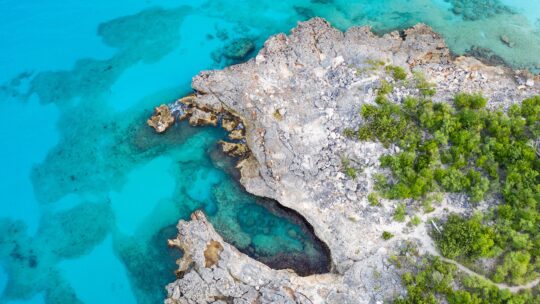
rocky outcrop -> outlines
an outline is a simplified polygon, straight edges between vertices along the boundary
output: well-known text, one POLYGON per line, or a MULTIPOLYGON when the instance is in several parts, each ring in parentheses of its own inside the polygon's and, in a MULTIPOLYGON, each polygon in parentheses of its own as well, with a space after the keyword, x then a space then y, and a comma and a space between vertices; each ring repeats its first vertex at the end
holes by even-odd
POLYGON ((223 152, 229 155, 236 157, 242 156, 246 155, 249 151, 248 147, 245 144, 241 143, 232 143, 224 141, 220 141, 220 143, 222 147, 223 152))
MULTIPOLYGON (((179 263, 182 277, 174 283, 167 286, 169 298, 164 302, 168 304, 185 303, 294 303, 312 303, 310 299, 330 296, 328 292, 333 292, 325 288, 327 283, 335 285, 337 279, 334 274, 316 275, 305 278, 298 277, 288 270, 274 270, 261 263, 256 261, 241 253, 234 247, 224 242, 220 235, 215 231, 202 212, 198 211, 193 214, 190 222, 180 221, 178 225, 179 234, 177 239, 169 242, 170 246, 178 247, 185 252, 179 263)), ((347 293, 346 285, 341 284, 342 292, 347 293)), ((338 293, 334 297, 339 298, 338 293)))
POLYGON ((190 125, 195 126, 207 125, 211 125, 216 126, 218 120, 216 115, 211 112, 205 111, 202 110, 197 108, 193 108, 191 112, 191 114, 189 120, 190 125))
POLYGON ((155 108, 154 113, 147 121, 147 124, 154 129, 157 133, 161 133, 167 130, 175 121, 175 119, 169 107, 163 104, 155 108))
MULTIPOLYGON (((394 147, 386 148, 377 143, 361 143, 343 136, 344 128, 356 128, 362 120, 358 114, 362 105, 374 102, 377 89, 383 80, 395 86, 387 98, 398 103, 406 96, 420 94, 412 79, 412 71, 421 72, 436 88, 435 100, 450 101, 457 92, 482 92, 489 100, 489 108, 504 108, 527 97, 540 93, 538 83, 527 81, 519 83, 515 72, 500 66, 488 66, 471 57, 453 57, 445 45, 443 39, 429 27, 420 24, 402 32, 393 32, 380 37, 373 34, 368 27, 354 27, 343 33, 332 27, 324 20, 317 18, 299 24, 289 35, 281 34, 270 37, 256 57, 245 63, 217 71, 204 71, 193 79, 197 107, 211 110, 216 113, 234 113, 243 120, 246 146, 250 152, 239 164, 242 184, 253 194, 274 199, 301 214, 312 225, 317 236, 328 245, 332 260, 332 275, 300 277, 290 271, 275 271, 239 253, 218 236, 201 214, 197 213, 191 222, 180 222, 178 242, 187 253, 183 260, 191 260, 189 268, 180 262, 181 277, 167 287, 169 294, 168 303, 205 303, 215 301, 242 303, 304 302, 309 303, 376 303, 392 298, 404 291, 400 284, 399 269, 388 261, 403 241, 414 241, 419 244, 420 252, 437 253, 428 235, 426 224, 413 228, 391 220, 396 203, 381 200, 381 207, 370 206, 366 198, 373 186, 373 175, 380 171, 378 159, 383 152, 394 151, 394 147), (209 268, 205 267, 204 251, 213 239, 223 246, 217 262, 209 268), (381 66, 386 64, 404 67, 411 81, 397 83, 381 66), (342 158, 347 158, 357 172, 355 179, 348 177, 343 173, 342 158), (380 237, 384 230, 396 236, 387 242, 380 237)), ((444 209, 460 211, 464 200, 454 196, 445 198, 432 214, 442 214, 444 209)))

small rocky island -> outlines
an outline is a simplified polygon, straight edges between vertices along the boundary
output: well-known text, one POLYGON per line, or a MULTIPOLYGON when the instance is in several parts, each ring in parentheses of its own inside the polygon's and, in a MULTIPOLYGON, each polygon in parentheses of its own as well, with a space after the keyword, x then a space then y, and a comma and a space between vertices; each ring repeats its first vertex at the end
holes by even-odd
MULTIPOLYGON (((486 113, 516 109, 523 100, 540 94, 539 78, 525 71, 515 71, 503 66, 493 66, 472 57, 457 57, 450 53, 441 36, 425 25, 419 24, 407 30, 376 37, 368 27, 354 27, 343 33, 321 18, 315 18, 297 25, 289 35, 279 34, 269 38, 256 57, 247 62, 216 71, 203 71, 192 80, 194 94, 169 105, 160 106, 148 123, 160 133, 177 120, 188 119, 192 125, 222 125, 230 134, 230 141, 222 142, 223 151, 239 158, 240 181, 249 193, 275 200, 300 214, 313 226, 314 232, 329 248, 332 263, 330 273, 301 277, 291 270, 274 270, 242 253, 224 241, 201 212, 195 212, 190 221, 179 221, 179 235, 168 244, 179 248, 185 253, 178 263, 177 280, 167 285, 168 297, 164 303, 384 303, 394 301, 401 303, 447 303, 491 303, 472 301, 480 288, 494 290, 499 298, 521 297, 524 304, 538 301, 538 261, 532 250, 537 250, 540 242, 522 235, 528 245, 515 252, 521 256, 529 254, 526 268, 522 275, 499 273, 515 251, 506 254, 489 239, 485 246, 486 252, 468 252, 450 256, 442 245, 447 219, 451 213, 469 218, 476 212, 486 212, 504 200, 500 195, 484 195, 486 178, 470 173, 467 191, 445 191, 423 190, 416 196, 413 192, 397 193, 380 189, 382 175, 399 180, 394 167, 381 165, 381 155, 400 155, 404 149, 398 134, 375 133, 362 137, 358 128, 374 119, 366 110, 389 105, 395 115, 401 113, 393 105, 406 107, 412 103, 425 104, 427 99, 448 104, 462 102, 462 109, 486 108, 486 113)), ((539 152, 538 138, 528 142, 537 156, 539 152)), ((481 226, 486 235, 491 235, 489 226, 481 226)), ((408 125, 404 125, 403 137, 409 136, 408 125)), ((477 227, 464 220, 462 227, 477 227)), ((539 114, 533 111, 532 125, 539 114)), ((533 109, 539 103, 532 98, 533 109)), ((535 128, 525 119, 527 128, 535 128)))

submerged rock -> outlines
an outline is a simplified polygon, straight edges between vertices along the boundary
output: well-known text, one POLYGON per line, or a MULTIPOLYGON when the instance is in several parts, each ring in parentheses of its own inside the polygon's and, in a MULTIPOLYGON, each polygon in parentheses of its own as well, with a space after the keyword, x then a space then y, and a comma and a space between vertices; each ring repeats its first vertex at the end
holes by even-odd
POLYGON ((494 16, 498 14, 512 14, 513 12, 509 7, 505 5, 499 0, 449 0, 452 6, 452 12, 457 15, 461 15, 464 20, 479 20, 489 18, 494 16))
POLYGON ((147 121, 147 124, 153 128, 156 132, 160 133, 164 132, 174 123, 175 119, 169 107, 163 104, 155 108, 154 113, 147 121))
POLYGON ((231 156, 237 157, 246 155, 249 151, 248 147, 244 144, 240 143, 233 143, 222 141, 219 142, 221 143, 223 152, 231 156))
POLYGON ((244 136, 243 131, 238 129, 239 130, 234 130, 229 133, 228 137, 232 140, 240 140, 244 139, 244 136))
POLYGON ((229 119, 225 118, 222 121, 222 126, 226 131, 230 132, 234 130, 237 126, 237 122, 234 120, 229 119))
POLYGON ((204 111, 200 109, 196 108, 193 108, 191 112, 191 116, 189 117, 189 121, 190 125, 195 126, 209 125, 216 126, 218 121, 218 120, 217 116, 213 113, 209 111, 204 111))
POLYGON ((255 49, 255 44, 251 39, 247 38, 240 38, 232 41, 224 47, 223 54, 226 58, 236 60, 240 60, 244 59, 247 55, 255 49))
POLYGON ((515 46, 515 43, 511 41, 509 37, 505 35, 501 35, 500 38, 501 42, 502 42, 506 45, 511 48, 515 46))

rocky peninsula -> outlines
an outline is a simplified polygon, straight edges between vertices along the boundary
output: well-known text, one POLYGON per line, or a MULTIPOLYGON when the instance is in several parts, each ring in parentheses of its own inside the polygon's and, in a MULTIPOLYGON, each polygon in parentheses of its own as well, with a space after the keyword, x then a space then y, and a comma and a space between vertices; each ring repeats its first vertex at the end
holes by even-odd
MULTIPOLYGON (((454 56, 446 46, 442 37, 426 25, 419 24, 407 30, 392 32, 381 37, 372 33, 369 27, 354 27, 342 33, 323 19, 316 18, 298 24, 289 35, 281 34, 270 37, 254 59, 220 70, 202 72, 192 80, 194 95, 170 105, 170 110, 158 108, 157 115, 148 122, 161 132, 174 121, 174 113, 189 119, 192 124, 220 124, 230 132, 231 141, 223 144, 224 150, 240 158, 238 165, 242 183, 248 192, 275 200, 302 215, 313 227, 315 234, 329 247, 332 264, 330 273, 301 277, 291 270, 275 270, 241 253, 223 240, 201 212, 194 213, 190 221, 180 221, 178 225, 179 235, 168 244, 180 248, 185 254, 178 263, 177 280, 167 285, 168 297, 164 303, 382 303, 407 293, 400 279, 404 270, 390 260, 412 244, 421 255, 441 256, 429 232, 438 228, 431 218, 443 217, 450 212, 465 213, 484 209, 497 202, 485 201, 473 206, 464 194, 446 194, 430 213, 418 214, 422 224, 414 226, 392 220, 397 205, 393 200, 380 199, 380 206, 372 206, 367 197, 373 191, 375 175, 386 170, 380 166, 379 156, 400 151, 395 145, 385 146, 378 142, 362 142, 344 136, 344 131, 355 128, 363 122, 359 113, 363 104, 374 104, 380 87, 386 82, 393 85, 386 98, 398 104, 407 96, 420 96, 422 89, 406 81, 396 81, 384 66, 401 67, 410 79, 414 73, 421 73, 434 87, 434 100, 450 102, 459 92, 481 92, 488 100, 487 108, 505 108, 526 98, 540 94, 540 79, 525 71, 514 71, 504 66, 493 66, 472 57, 454 56), (353 179, 343 169, 347 166, 355 167, 356 172, 353 179), (380 236, 385 231, 395 236, 387 240, 380 236)), ((475 271, 456 263, 461 271, 474 276, 475 271)), ((536 285, 537 281, 525 286, 511 287, 512 292, 536 285)))

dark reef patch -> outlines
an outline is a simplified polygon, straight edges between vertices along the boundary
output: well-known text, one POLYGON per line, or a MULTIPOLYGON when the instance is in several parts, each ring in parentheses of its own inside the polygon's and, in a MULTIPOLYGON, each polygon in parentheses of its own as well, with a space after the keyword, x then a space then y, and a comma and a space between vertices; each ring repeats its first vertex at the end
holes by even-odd
POLYGON ((175 237, 177 233, 176 222, 163 228, 150 237, 149 243, 141 247, 140 240, 135 237, 126 237, 118 236, 119 240, 116 244, 116 250, 130 274, 129 278, 134 288, 139 303, 154 303, 158 299, 162 299, 166 296, 166 292, 163 287, 171 281, 175 279, 174 269, 176 268, 176 260, 181 257, 181 252, 177 250, 172 249, 167 246, 167 240, 175 237))
POLYGON ((493 16, 499 14, 510 14, 514 13, 509 7, 503 4, 498 0, 444 0, 451 3, 452 7, 452 12, 457 15, 462 16, 463 19, 472 21, 476 20, 485 19, 493 16))
POLYGON ((468 50, 466 51, 465 55, 477 58, 477 59, 486 64, 491 65, 500 65, 509 66, 509 64, 501 57, 496 54, 491 50, 486 48, 484 48, 477 46, 473 46, 468 50))

